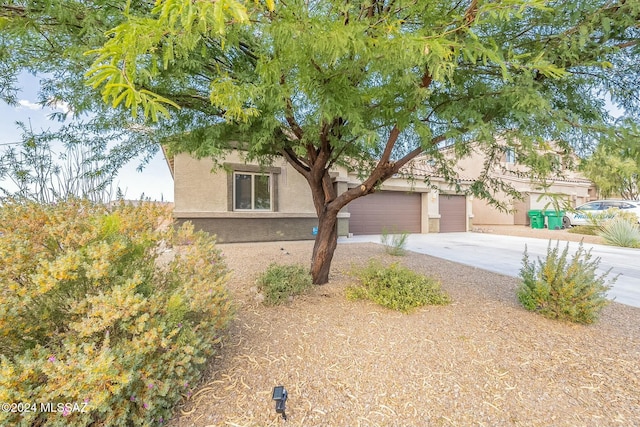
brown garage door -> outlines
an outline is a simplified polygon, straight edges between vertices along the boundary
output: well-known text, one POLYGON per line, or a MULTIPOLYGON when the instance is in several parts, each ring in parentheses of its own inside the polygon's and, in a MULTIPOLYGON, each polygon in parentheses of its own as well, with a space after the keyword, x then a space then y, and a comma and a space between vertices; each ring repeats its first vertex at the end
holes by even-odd
POLYGON ((440 232, 465 232, 467 225, 466 202, 466 197, 463 195, 445 195, 441 194, 439 197, 440 225, 440 232))
POLYGON ((385 228, 389 233, 398 232, 421 233, 421 196, 417 193, 410 193, 386 191, 381 191, 357 199, 351 202, 347 207, 351 215, 349 221, 349 231, 354 234, 381 234, 385 228))

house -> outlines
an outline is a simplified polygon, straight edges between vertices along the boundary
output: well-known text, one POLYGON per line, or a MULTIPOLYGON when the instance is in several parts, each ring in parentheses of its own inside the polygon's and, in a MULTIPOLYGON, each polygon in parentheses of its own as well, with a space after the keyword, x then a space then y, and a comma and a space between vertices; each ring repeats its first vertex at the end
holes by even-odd
MULTIPOLYGON (((498 178, 510 185, 521 194, 522 200, 514 199, 503 193, 495 194, 496 198, 510 207, 510 212, 500 211, 485 200, 477 199, 473 200, 472 205, 474 216, 474 226, 491 225, 529 225, 528 211, 536 209, 553 209, 553 200, 551 194, 557 195, 561 201, 567 202, 570 206, 575 207, 598 197, 595 184, 566 165, 562 165, 563 159, 568 159, 563 150, 559 149, 552 143, 548 143, 543 152, 556 157, 562 171, 561 175, 546 179, 545 187, 527 176, 527 169, 517 162, 515 154, 512 149, 505 148, 501 157, 490 172, 491 177, 498 178)), ((457 166, 460 172, 473 179, 481 174, 486 155, 478 150, 472 150, 471 155, 458 161, 457 166)), ((573 164, 577 164, 579 158, 572 152, 568 157, 573 164)))
MULTIPOLYGON (((219 242, 239 242, 313 239, 318 222, 307 181, 282 158, 267 167, 245 163, 239 152, 234 151, 221 161, 223 169, 214 169, 214 161, 207 159, 196 159, 187 154, 179 154, 168 161, 174 180, 174 217, 178 222, 191 221, 197 228, 216 234, 219 242)), ((338 235, 345 236, 351 234, 379 234, 383 231, 421 233, 453 231, 467 231, 471 228, 473 198, 455 192, 442 178, 433 177, 429 186, 418 177, 412 183, 400 175, 385 181, 377 192, 355 200, 345 207, 338 217, 338 235)), ((334 185, 339 193, 362 183, 355 174, 337 166, 332 174, 334 185)))
MULTIPOLYGON (((496 198, 511 208, 510 212, 500 211, 484 200, 465 195, 465 191, 481 174, 486 155, 480 150, 472 148, 470 155, 457 161, 455 166, 460 180, 460 187, 458 192, 439 175, 427 158, 418 157, 404 167, 402 173, 385 181, 375 193, 354 200, 338 214, 338 234, 342 236, 353 234, 379 234, 385 231, 419 233, 470 231, 473 226, 492 225, 524 225, 529 223, 528 211, 532 209, 547 209, 553 201, 547 194, 557 194, 574 207, 595 198, 596 190, 593 183, 567 167, 560 176, 548 180, 546 188, 528 178, 524 166, 517 163, 514 153, 505 147, 502 156, 490 171, 491 176, 509 184, 522 195, 522 200, 513 199, 506 194, 495 194, 496 198)), ((174 216, 178 222, 191 221, 197 228, 216 234, 220 242, 239 242, 313 239, 318 222, 308 185, 304 178, 282 158, 267 167, 246 163, 239 151, 232 151, 221 163, 223 168, 214 169, 214 161, 206 159, 196 159, 187 154, 179 154, 168 161, 174 180, 174 216)), ((332 172, 333 183, 338 193, 361 184, 356 173, 337 166, 332 172)), ((550 143, 545 149, 561 161, 564 154, 550 143)))

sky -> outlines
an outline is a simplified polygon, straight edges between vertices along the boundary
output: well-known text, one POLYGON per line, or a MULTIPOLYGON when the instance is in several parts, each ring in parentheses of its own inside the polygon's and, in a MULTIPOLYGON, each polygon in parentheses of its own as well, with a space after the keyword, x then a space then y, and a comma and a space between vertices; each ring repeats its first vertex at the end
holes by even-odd
MULTIPOLYGON (((60 125, 55 121, 49 120, 48 116, 57 110, 64 111, 65 105, 59 105, 54 109, 41 107, 37 102, 38 78, 24 74, 18 79, 22 89, 18 95, 18 106, 10 106, 0 100, 0 151, 4 151, 9 145, 20 142, 20 130, 15 123, 19 121, 30 124, 36 134, 39 130, 54 129, 60 125)), ((119 187, 122 191, 126 199, 139 199, 143 193, 145 198, 155 200, 174 201, 173 181, 167 164, 162 152, 160 150, 148 165, 140 172, 136 170, 140 163, 140 159, 134 159, 122 168, 114 180, 113 191, 115 198, 115 189, 119 187)))

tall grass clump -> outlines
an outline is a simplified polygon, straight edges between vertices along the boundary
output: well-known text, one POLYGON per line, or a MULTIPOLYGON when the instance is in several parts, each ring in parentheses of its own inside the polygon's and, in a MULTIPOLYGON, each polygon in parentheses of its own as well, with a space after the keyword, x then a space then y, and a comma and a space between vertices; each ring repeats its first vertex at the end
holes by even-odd
POLYGON ((406 245, 409 234, 406 232, 391 234, 389 232, 386 228, 384 228, 381 235, 381 243, 383 244, 386 253, 395 256, 401 256, 405 255, 406 251, 406 245))
POLYGON ((517 292, 518 299, 527 310, 538 312, 545 317, 586 324, 592 323, 597 319, 600 312, 609 302, 606 298, 606 293, 611 287, 617 278, 616 276, 607 283, 607 277, 610 271, 600 274, 596 271, 600 262, 599 258, 592 258, 591 251, 586 251, 581 243, 572 258, 568 259, 568 242, 562 252, 559 251, 559 243, 553 248, 550 241, 545 260, 530 261, 526 248, 524 253, 520 275, 522 282, 517 292))
POLYGON ((257 286, 264 296, 263 304, 270 305, 277 305, 285 303, 289 301, 291 297, 301 294, 306 290, 312 286, 312 279, 307 268, 301 265, 281 265, 273 263, 268 267, 266 271, 259 276, 257 280, 257 286))
POLYGON ((145 203, 135 206, 122 203, 112 206, 71 199, 53 204, 6 200, 0 208, 0 370, 0 402, 47 402, 72 404, 59 412, 38 410, 21 413, 0 412, 0 425, 25 426, 102 426, 157 425, 171 417, 173 407, 197 382, 216 348, 217 343, 233 312, 225 286, 227 270, 212 238, 203 233, 195 233, 191 225, 159 228, 171 216, 167 210, 155 204, 145 203))
POLYGON ((365 299, 370 300, 384 307, 406 313, 410 312, 416 308, 426 305, 445 305, 451 302, 449 296, 441 290, 439 282, 432 278, 417 273, 396 263, 394 263, 387 267, 382 266, 379 262, 371 261, 366 268, 356 271, 355 274, 360 281, 360 285, 348 287, 346 295, 350 300, 365 299))
POLYGON ((623 247, 636 248, 640 247, 640 227, 637 222, 630 222, 629 220, 622 217, 617 217, 605 223, 602 227, 602 230, 598 233, 608 244, 623 247))

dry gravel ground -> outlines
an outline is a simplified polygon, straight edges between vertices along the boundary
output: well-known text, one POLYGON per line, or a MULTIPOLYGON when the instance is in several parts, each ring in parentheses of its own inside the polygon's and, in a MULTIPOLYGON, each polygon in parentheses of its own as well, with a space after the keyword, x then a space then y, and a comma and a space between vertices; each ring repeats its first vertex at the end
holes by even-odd
POLYGON ((614 303, 605 308, 597 325, 583 326, 549 320, 521 308, 514 294, 519 280, 419 254, 394 257, 385 254, 379 244, 338 245, 329 284, 313 288, 308 295, 296 298, 287 306, 264 307, 254 287, 254 278, 272 262, 308 264, 313 242, 279 242, 273 243, 220 245, 233 274, 229 286, 237 304, 237 315, 221 348, 201 385, 180 404, 170 426, 597 426, 640 426, 640 309, 614 303), (348 274, 352 267, 364 265, 373 258, 389 263, 396 261, 441 280, 442 286, 453 298, 452 305, 425 307, 407 316, 364 301, 346 301, 343 290, 355 280, 348 274), (275 413, 271 393, 275 385, 284 385, 289 391, 286 422, 275 413))

